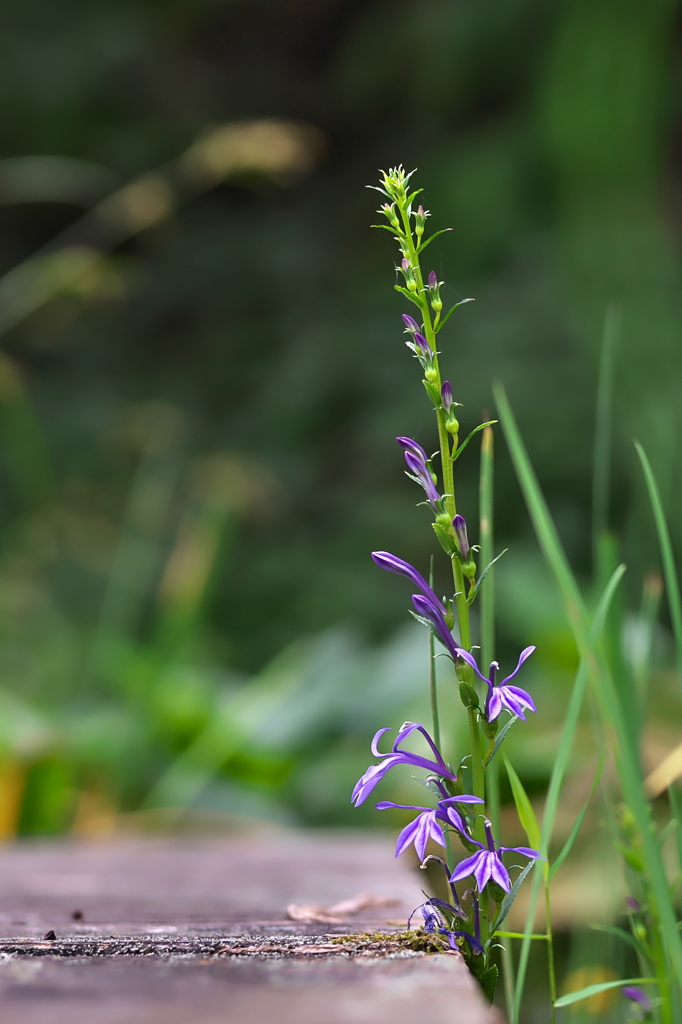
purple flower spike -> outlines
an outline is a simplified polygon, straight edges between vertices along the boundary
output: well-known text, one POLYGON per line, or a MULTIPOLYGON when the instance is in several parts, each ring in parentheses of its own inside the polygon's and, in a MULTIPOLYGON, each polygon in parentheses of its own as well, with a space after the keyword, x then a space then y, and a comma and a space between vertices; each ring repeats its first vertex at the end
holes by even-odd
POLYGON ((479 893, 482 893, 485 887, 491 880, 508 893, 511 888, 511 881, 508 872, 501 859, 500 852, 505 851, 520 853, 530 859, 537 859, 541 856, 539 852, 531 848, 521 847, 512 848, 499 846, 496 851, 491 829, 490 822, 486 821, 485 826, 487 849, 477 842, 481 849, 477 852, 459 863, 449 879, 453 883, 470 875, 474 876, 479 893))
POLYGON ((621 990, 622 995, 636 1003, 647 1013, 651 1011, 652 1007, 652 1004, 649 998, 643 990, 637 986, 624 986, 621 990))
POLYGON ((517 674, 523 663, 535 650, 535 646, 529 646, 521 652, 516 669, 499 683, 495 682, 495 673, 500 669, 497 663, 493 662, 490 667, 490 678, 483 677, 472 654, 457 647, 456 656, 464 661, 472 667, 480 679, 488 685, 488 692, 485 708, 485 717, 490 722, 497 718, 504 708, 525 721, 524 711, 529 710, 533 712, 537 710, 531 697, 525 690, 507 683, 517 674))
POLYGON ((441 391, 441 400, 444 411, 449 414, 452 408, 454 399, 453 394, 452 387, 449 381, 445 380, 442 384, 441 391))
POLYGON ((440 496, 437 491, 426 459, 415 453, 413 448, 405 449, 405 460, 410 471, 410 475, 423 487, 429 502, 434 510, 437 511, 436 503, 440 502, 440 496))
POLYGON ((402 318, 405 326, 405 330, 413 334, 418 333, 420 329, 415 319, 407 314, 402 314, 402 318))
POLYGON ((405 805, 387 801, 377 802, 376 809, 398 808, 418 810, 422 812, 409 824, 403 829, 398 837, 395 857, 399 856, 413 843, 420 860, 424 860, 426 849, 429 837, 442 846, 446 845, 444 834, 440 822, 454 827, 468 838, 468 833, 461 815, 450 804, 457 803, 484 803, 481 798, 469 795, 462 795, 439 801, 435 810, 419 805, 405 805))
POLYGON ((405 764, 415 767, 419 767, 440 777, 456 780, 456 776, 446 764, 432 739, 424 727, 417 723, 405 723, 396 737, 391 752, 381 753, 377 746, 379 738, 386 732, 391 731, 388 727, 378 730, 372 742, 372 751, 376 757, 382 759, 379 764, 371 765, 360 779, 353 790, 352 801, 356 807, 363 803, 376 785, 391 768, 399 764, 405 764), (400 744, 415 730, 420 731, 434 753, 435 761, 401 749, 400 744))
POLYGON ((467 525, 465 518, 462 515, 456 514, 453 520, 453 527, 461 556, 466 562, 470 551, 470 546, 468 538, 467 525))

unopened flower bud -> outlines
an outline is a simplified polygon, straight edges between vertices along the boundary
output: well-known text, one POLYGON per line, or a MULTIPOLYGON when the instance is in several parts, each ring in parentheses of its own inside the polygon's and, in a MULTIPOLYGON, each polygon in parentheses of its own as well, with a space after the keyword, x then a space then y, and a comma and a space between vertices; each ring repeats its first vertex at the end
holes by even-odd
POLYGON ((459 430, 460 425, 458 420, 453 416, 452 416, 447 419, 446 424, 446 429, 453 437, 457 437, 459 430))
POLYGON ((386 203, 381 208, 381 212, 385 215, 392 227, 397 229, 401 226, 395 210, 395 204, 390 204, 386 203))
POLYGON ((446 413, 450 413, 453 405, 453 394, 452 387, 449 381, 445 380, 442 384, 441 391, 441 396, 442 406, 446 413))
POLYGON ((407 289, 413 292, 417 292, 417 283, 411 263, 407 258, 403 258, 401 265, 401 269, 404 276, 407 289))
POLYGON ((426 219, 429 215, 428 211, 424 210, 423 206, 420 205, 415 214, 415 231, 419 239, 424 232, 426 219))
POLYGON ((476 572, 476 563, 472 560, 468 560, 462 564, 462 570, 465 577, 471 581, 475 580, 476 572))
POLYGON ((427 291, 429 295, 431 306, 434 312, 441 312, 443 304, 440 295, 440 287, 443 282, 439 282, 437 275, 434 271, 431 271, 428 276, 427 282, 427 291))
POLYGON ((452 524, 456 537, 459 550, 463 560, 467 561, 470 550, 470 546, 468 537, 467 524, 465 519, 462 515, 458 514, 453 519, 452 524))
POLYGON ((407 314, 402 314, 402 318, 405 326, 405 330, 413 334, 417 334, 419 331, 419 327, 415 319, 407 314))
POLYGON ((435 522, 444 528, 448 529, 450 525, 450 521, 448 513, 443 513, 436 516, 435 522))
POLYGON ((435 367, 427 367, 425 371, 425 376, 426 380, 430 383, 434 383, 438 377, 438 373, 435 367))

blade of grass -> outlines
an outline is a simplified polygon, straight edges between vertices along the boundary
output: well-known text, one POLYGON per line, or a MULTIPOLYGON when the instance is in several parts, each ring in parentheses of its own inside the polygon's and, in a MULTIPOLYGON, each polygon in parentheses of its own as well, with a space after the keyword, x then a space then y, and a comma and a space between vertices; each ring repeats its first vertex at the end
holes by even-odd
MULTIPOLYGON (((678 931, 660 851, 650 828, 650 809, 643 791, 638 752, 632 749, 628 727, 608 665, 591 641, 588 615, 576 581, 572 574, 513 415, 503 387, 496 383, 494 391, 502 425, 515 469, 544 556, 554 575, 579 652, 587 667, 599 708, 612 744, 620 783, 641 836, 642 850, 651 887, 652 909, 661 933, 661 942, 667 953, 673 978, 682 980, 682 940, 678 931)), ((518 1021, 518 1006, 525 973, 520 964, 513 1018, 518 1021)))
POLYGON ((555 1001, 554 1006, 557 1008, 565 1007, 612 989, 628 985, 656 984, 657 979, 653 978, 631 978, 627 979, 592 984, 580 990, 564 995, 555 1001))
POLYGON ((674 635, 678 676, 682 684, 682 608, 679 583, 670 536, 658 486, 646 453, 639 442, 634 443, 643 471, 655 522, 660 549, 671 621, 674 635))
POLYGON ((532 847, 540 850, 541 838, 540 827, 530 801, 519 777, 507 757, 503 754, 503 759, 510 783, 518 817, 532 847))
POLYGON ((583 807, 578 815, 568 838, 561 851, 554 861, 549 871, 550 881, 569 853, 573 846, 581 828, 585 816, 592 797, 597 787, 601 777, 606 752, 605 749, 602 753, 598 767, 588 796, 583 807))
POLYGON ((608 508, 610 485, 612 405, 614 353, 620 334, 622 315, 621 308, 611 305, 607 309, 604 326, 598 382, 593 465, 592 512, 594 563, 596 567, 598 558, 597 547, 599 539, 608 529, 608 508))

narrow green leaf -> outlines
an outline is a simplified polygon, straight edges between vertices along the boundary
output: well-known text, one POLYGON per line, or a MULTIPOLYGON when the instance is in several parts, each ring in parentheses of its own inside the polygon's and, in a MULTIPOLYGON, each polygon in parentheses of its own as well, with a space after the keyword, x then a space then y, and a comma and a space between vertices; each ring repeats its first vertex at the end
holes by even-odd
POLYGON ((422 310, 423 308, 422 300, 413 293, 407 289, 402 286, 395 284, 394 289, 402 294, 410 301, 416 305, 422 310))
POLYGON ((467 597, 467 602, 470 606, 477 596, 483 582, 493 566, 509 549, 502 549, 504 550, 490 562, 487 565, 479 577, 473 589, 467 597))
POLYGON ((372 228, 386 230, 393 233, 396 241, 400 241, 401 238, 404 238, 404 235, 391 225, 378 224, 374 224, 369 226, 372 228), (396 234, 397 231, 400 236, 399 238, 396 234))
POLYGON ((514 932, 501 931, 496 929, 495 932, 495 937, 501 937, 521 939, 528 937, 531 940, 540 940, 547 941, 549 937, 547 934, 537 933, 539 934, 533 934, 514 932))
POLYGON ((608 529, 608 506, 610 486, 612 404, 614 355, 621 328, 622 311, 619 307, 609 306, 607 310, 604 327, 598 383, 594 445, 592 502, 593 550, 595 554, 595 565, 598 540, 608 529))
MULTIPOLYGON (((513 884, 509 893, 507 893, 500 907, 499 913, 491 926, 491 932, 493 935, 497 934, 497 930, 506 918, 518 892, 525 879, 537 862, 531 860, 522 870, 513 884)), ((524 938, 525 934, 519 937, 524 938)))
POLYGON ((472 430, 465 440, 457 449, 453 456, 453 460, 457 460, 468 444, 472 437, 482 430, 498 422, 497 420, 492 420, 481 424, 472 430))
POLYGON ((495 738, 495 743, 491 751, 484 760, 484 768, 490 764, 514 723, 519 720, 519 716, 513 715, 506 723, 495 738))
POLYGON ((433 234, 427 239, 423 241, 417 249, 417 254, 419 254, 436 238, 444 233, 451 232, 453 229, 449 227, 437 231, 433 234))
POLYGON ((563 862, 572 848, 578 835, 590 802, 600 780, 604 763, 606 751, 604 749, 602 753, 595 777, 592 784, 590 791, 583 807, 577 817, 570 834, 564 846, 549 870, 549 880, 552 878, 563 862))
POLYGON ((474 298, 465 298, 451 307, 445 317, 439 322, 437 326, 434 325, 434 330, 437 335, 445 325, 454 311, 462 305, 471 302, 475 301, 474 298))
POLYGON ((670 535, 659 490, 648 458, 640 443, 635 441, 635 447, 643 469, 658 536, 671 620, 675 640, 676 658, 679 678, 682 683, 682 607, 679 584, 670 535))
POLYGON ((642 947, 637 941, 632 934, 617 926, 601 924, 594 924, 590 926, 591 930, 602 932, 613 935, 619 938, 624 942, 629 945, 640 955, 646 955, 642 947))
POLYGON ((679 870, 682 871, 682 809, 673 785, 668 788, 668 796, 670 805, 670 809, 676 824, 675 836, 679 870))
POLYGON ((506 755, 502 755, 508 775, 517 812, 522 826, 532 847, 539 850, 542 842, 540 828, 531 804, 521 781, 506 755))
POLYGON ((590 985, 584 988, 568 994, 561 997, 555 1001, 554 1006, 557 1008, 568 1006, 605 991, 629 985, 652 984, 657 984, 657 979, 651 978, 632 978, 620 980, 598 983, 590 985))

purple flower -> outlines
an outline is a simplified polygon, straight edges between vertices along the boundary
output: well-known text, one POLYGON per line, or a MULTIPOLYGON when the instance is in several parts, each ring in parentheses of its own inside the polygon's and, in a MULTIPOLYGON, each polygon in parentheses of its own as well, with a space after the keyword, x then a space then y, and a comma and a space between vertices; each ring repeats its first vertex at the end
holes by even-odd
POLYGON ((408 563, 387 552, 372 552, 372 557, 375 563, 384 570, 405 576, 421 590, 423 596, 417 595, 412 595, 413 604, 418 615, 428 620, 432 625, 438 637, 445 646, 453 659, 457 657, 457 649, 454 640, 445 620, 443 606, 433 590, 421 574, 408 563))
POLYGON ((390 727, 381 728, 374 736, 371 747, 373 754, 382 760, 379 764, 371 765, 357 783, 352 794, 352 802, 356 807, 361 805, 377 784, 392 767, 401 764, 407 764, 414 767, 419 767, 438 776, 456 781, 456 776, 446 764, 431 737, 421 724, 408 722, 403 725, 395 739, 392 750, 387 753, 381 753, 377 747, 378 740, 385 732, 390 731, 390 727), (415 730, 420 731, 434 753, 435 761, 401 749, 400 744, 415 730))
POLYGON ((636 1003, 647 1013, 651 1011, 652 1007, 651 1001, 644 991, 639 986, 624 986, 621 990, 622 995, 636 1003))
POLYGON ((446 845, 444 834, 440 822, 451 825, 468 837, 466 826, 460 814, 451 804, 456 803, 484 803, 481 798, 469 795, 454 796, 438 802, 437 807, 433 809, 418 805, 405 805, 387 801, 377 802, 376 809, 398 808, 418 810, 422 812, 402 830, 398 837, 395 857, 399 856, 413 843, 420 860, 424 860, 425 852, 429 837, 442 846, 446 845))
POLYGON ((468 538, 467 525, 465 518, 462 515, 456 514, 453 520, 453 527, 462 559, 466 561, 470 551, 470 546, 468 538))
POLYGON ((489 722, 497 718, 504 708, 525 721, 524 711, 529 710, 533 712, 537 710, 531 697, 526 691, 518 687, 507 684, 517 674, 522 664, 536 650, 535 646, 529 646, 521 652, 516 669, 499 683, 495 682, 495 674, 499 669, 499 665, 494 661, 490 667, 490 678, 484 677, 478 667, 474 657, 468 652, 460 648, 456 649, 456 655, 472 667, 481 680, 489 686, 485 709, 485 717, 489 722))
POLYGON ((387 552, 379 551, 371 553, 372 559, 378 567, 392 573, 403 575, 419 588, 428 601, 434 612, 438 612, 443 616, 443 607, 433 590, 421 574, 415 568, 405 561, 387 552))
POLYGON ((422 448, 416 442, 409 438, 396 438, 398 442, 403 449, 410 474, 415 481, 421 484, 433 509, 437 511, 436 505, 440 500, 440 496, 436 490, 426 454, 422 448))
POLYGON ((452 408, 454 399, 453 394, 452 387, 449 381, 445 380, 442 384, 441 389, 441 400, 443 408, 446 414, 449 414, 452 408))
POLYGON ((407 314, 402 314, 402 318, 405 326, 406 331, 415 334, 419 332, 419 327, 415 319, 407 314))
POLYGON ((455 882, 470 875, 474 876, 478 890, 481 894, 488 882, 492 880, 508 893, 511 888, 511 881, 508 872, 503 863, 500 856, 500 851, 507 851, 520 853, 531 859, 537 859, 541 856, 539 852, 531 848, 523 847, 511 848, 498 845, 497 852, 491 830, 490 822, 486 821, 485 826, 487 849, 477 842, 481 849, 477 852, 459 863, 450 877, 451 882, 455 882))

